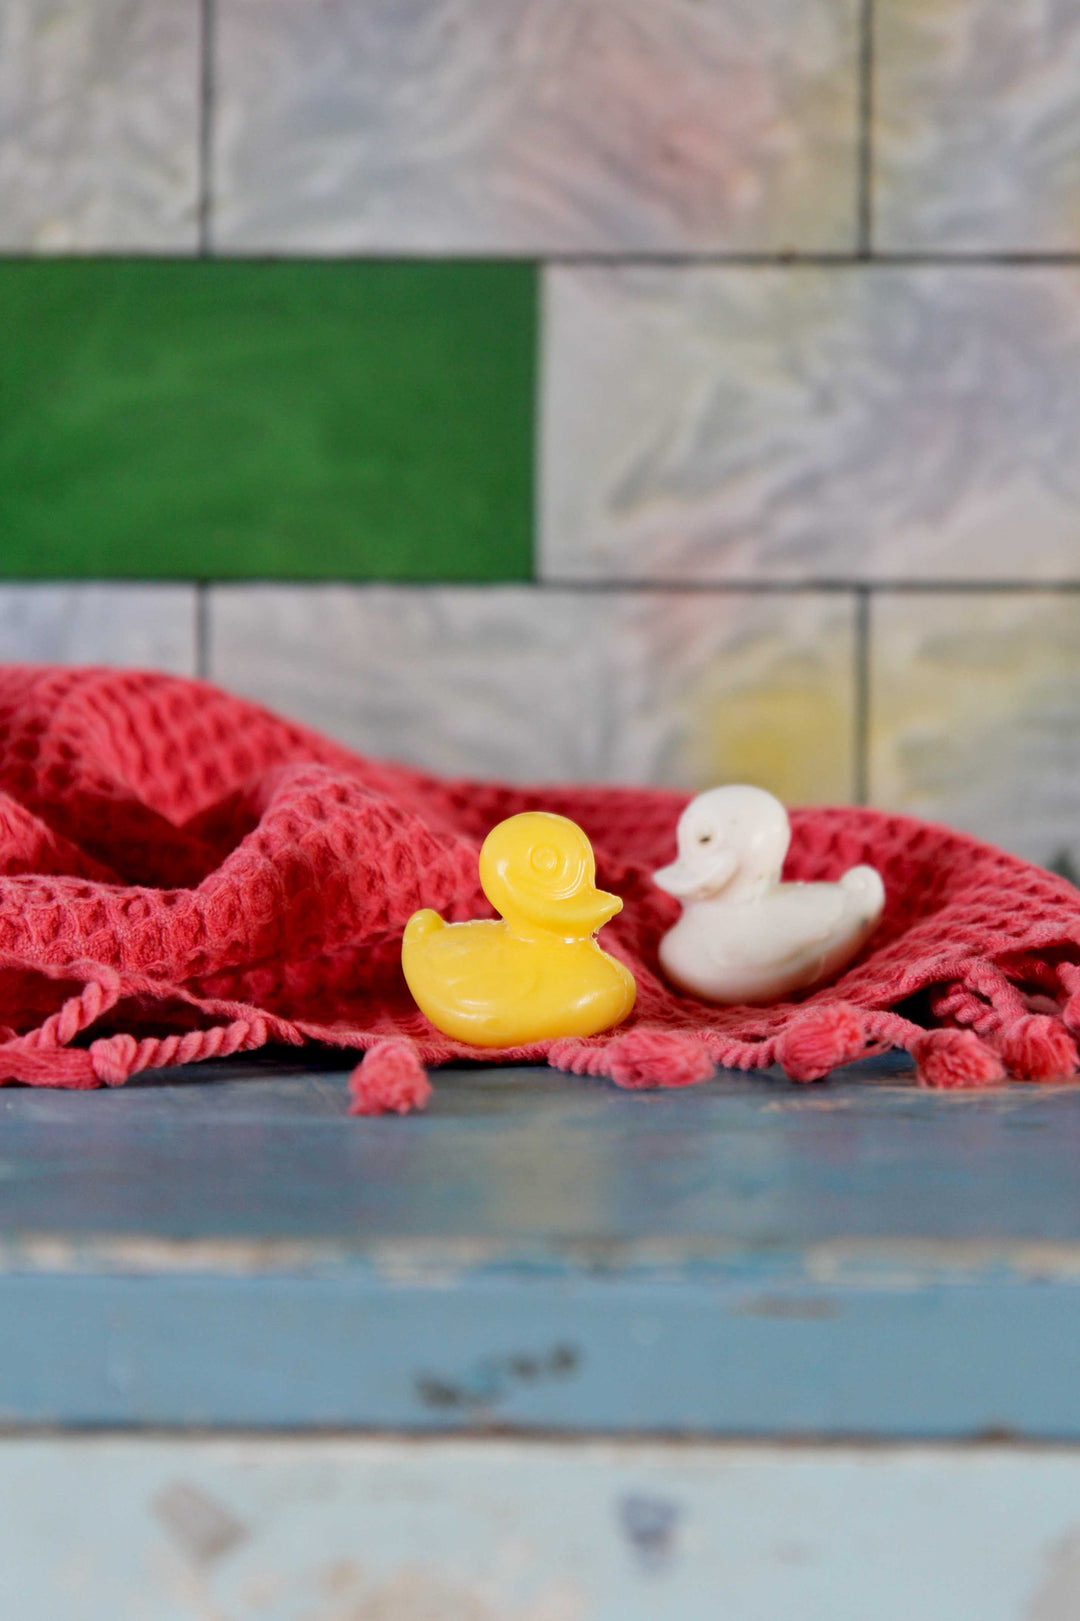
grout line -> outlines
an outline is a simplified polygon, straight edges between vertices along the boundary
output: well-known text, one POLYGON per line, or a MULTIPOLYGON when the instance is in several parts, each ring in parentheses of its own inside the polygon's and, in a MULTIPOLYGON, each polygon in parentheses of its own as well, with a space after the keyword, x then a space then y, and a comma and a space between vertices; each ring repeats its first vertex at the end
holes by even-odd
POLYGON ((200 0, 200 72, 199 97, 198 208, 198 253, 205 258, 210 252, 213 89, 213 56, 214 0, 200 0))
POLYGON ((847 269, 927 267, 959 268, 1080 267, 1080 251, 1003 250, 969 251, 929 250, 896 250, 863 252, 861 246, 854 251, 820 252, 640 252, 630 251, 601 254, 555 252, 539 256, 542 264, 574 268, 618 269, 627 268, 793 268, 814 268, 847 269))
POLYGON ((937 580, 836 578, 707 580, 695 579, 515 577, 478 579, 435 577, 421 579, 385 577, 297 576, 284 573, 275 576, 217 577, 195 581, 191 576, 90 575, 82 576, 38 575, 0 576, 0 587, 21 585, 34 586, 128 585, 155 586, 196 585, 200 589, 240 590, 274 588, 347 588, 359 591, 376 589, 485 591, 522 589, 534 592, 633 593, 646 595, 668 593, 738 595, 848 594, 861 591, 903 595, 1080 595, 1080 579, 1033 581, 1029 579, 937 580))
POLYGON ((872 597, 870 588, 863 586, 857 590, 855 600, 854 673, 854 798, 857 805, 866 805, 869 797, 870 662, 872 597))
MULTIPOLYGON (((1080 579, 1034 581, 1030 579, 958 580, 871 580, 847 577, 782 580, 752 578, 727 580, 649 578, 564 578, 548 576, 534 582, 539 589, 566 591, 590 591, 685 592, 747 594, 848 593, 861 590, 901 594, 963 594, 986 595, 1027 594, 1074 594, 1080 591, 1080 579)), ((514 585, 513 581, 501 582, 479 582, 481 589, 485 585, 514 585)), ((445 582, 468 585, 472 582, 445 582)))
MULTIPOLYGON (((224 263, 330 265, 437 265, 506 264, 618 270, 629 268, 835 269, 840 270, 934 267, 947 268, 1080 268, 1080 251, 969 251, 913 250, 819 252, 653 252, 613 250, 607 253, 539 252, 465 254, 461 252, 405 254, 399 251, 334 254, 300 250, 292 252, 235 252, 213 256, 224 263)), ((208 64, 204 84, 206 103, 201 120, 200 141, 199 221, 200 253, 211 254, 210 221, 212 210, 212 99, 208 64)), ((169 251, 159 253, 112 251, 60 256, 59 262, 130 263, 190 262, 190 256, 169 251)), ((25 251, 0 251, 0 263, 57 264, 57 257, 25 251)), ((214 0, 201 0, 209 15, 214 0)))
POLYGON ((860 48, 858 70, 857 231, 857 256, 864 261, 872 257, 873 223, 873 135, 874 83, 874 0, 862 0, 860 11, 860 48))
POLYGON ((195 674, 198 679, 205 680, 209 678, 210 672, 210 586, 205 580, 195 581, 195 674))
POLYGON ((543 474, 545 455, 543 406, 545 387, 547 347, 545 338, 549 325, 547 307, 547 280, 543 266, 537 264, 534 275, 534 357, 532 395, 533 405, 530 511, 529 583, 534 586, 539 583, 540 545, 543 523, 543 474))

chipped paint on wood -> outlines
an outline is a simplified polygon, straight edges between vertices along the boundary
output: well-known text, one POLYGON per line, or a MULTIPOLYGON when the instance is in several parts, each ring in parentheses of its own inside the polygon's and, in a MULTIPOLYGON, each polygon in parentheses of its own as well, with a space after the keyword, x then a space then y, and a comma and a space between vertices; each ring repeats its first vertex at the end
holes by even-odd
POLYGON ((243 1525, 231 1513, 200 1487, 180 1479, 167 1484, 152 1500, 151 1509, 176 1546, 197 1565, 209 1565, 245 1539, 248 1533, 243 1525))

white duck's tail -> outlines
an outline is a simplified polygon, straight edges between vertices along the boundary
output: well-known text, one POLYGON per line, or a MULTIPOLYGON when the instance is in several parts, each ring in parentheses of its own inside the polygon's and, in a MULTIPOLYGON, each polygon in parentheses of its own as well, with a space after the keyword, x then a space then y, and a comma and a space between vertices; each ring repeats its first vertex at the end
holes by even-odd
POLYGON ((867 924, 876 923, 884 908, 885 892, 881 876, 875 869, 867 865, 860 865, 848 870, 840 881, 841 887, 857 905, 861 919, 867 924))

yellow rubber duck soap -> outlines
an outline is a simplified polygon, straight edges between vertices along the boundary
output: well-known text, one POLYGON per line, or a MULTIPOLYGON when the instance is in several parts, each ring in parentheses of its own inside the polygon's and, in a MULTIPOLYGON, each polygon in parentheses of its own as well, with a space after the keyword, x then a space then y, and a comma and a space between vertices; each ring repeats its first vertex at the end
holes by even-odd
POLYGON ((478 860, 481 886, 501 919, 448 924, 431 908, 414 913, 405 927, 401 963, 411 993, 424 1015, 444 1034, 479 1047, 510 1047, 568 1035, 593 1036, 621 1022, 633 1008, 637 985, 628 969, 601 948, 592 935, 622 909, 621 898, 596 888, 594 855, 588 838, 573 821, 551 812, 527 811, 501 822, 487 835, 478 860))

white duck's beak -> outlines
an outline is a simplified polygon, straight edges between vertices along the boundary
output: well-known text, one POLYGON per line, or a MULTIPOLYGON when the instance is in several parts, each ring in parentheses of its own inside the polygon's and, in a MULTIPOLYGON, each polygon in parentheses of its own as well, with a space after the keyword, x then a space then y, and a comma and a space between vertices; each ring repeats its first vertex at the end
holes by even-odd
POLYGON ((653 882, 666 892, 683 901, 708 899, 720 893, 737 872, 738 858, 729 850, 718 850, 707 862, 698 857, 691 859, 681 857, 668 866, 653 873, 653 882))

